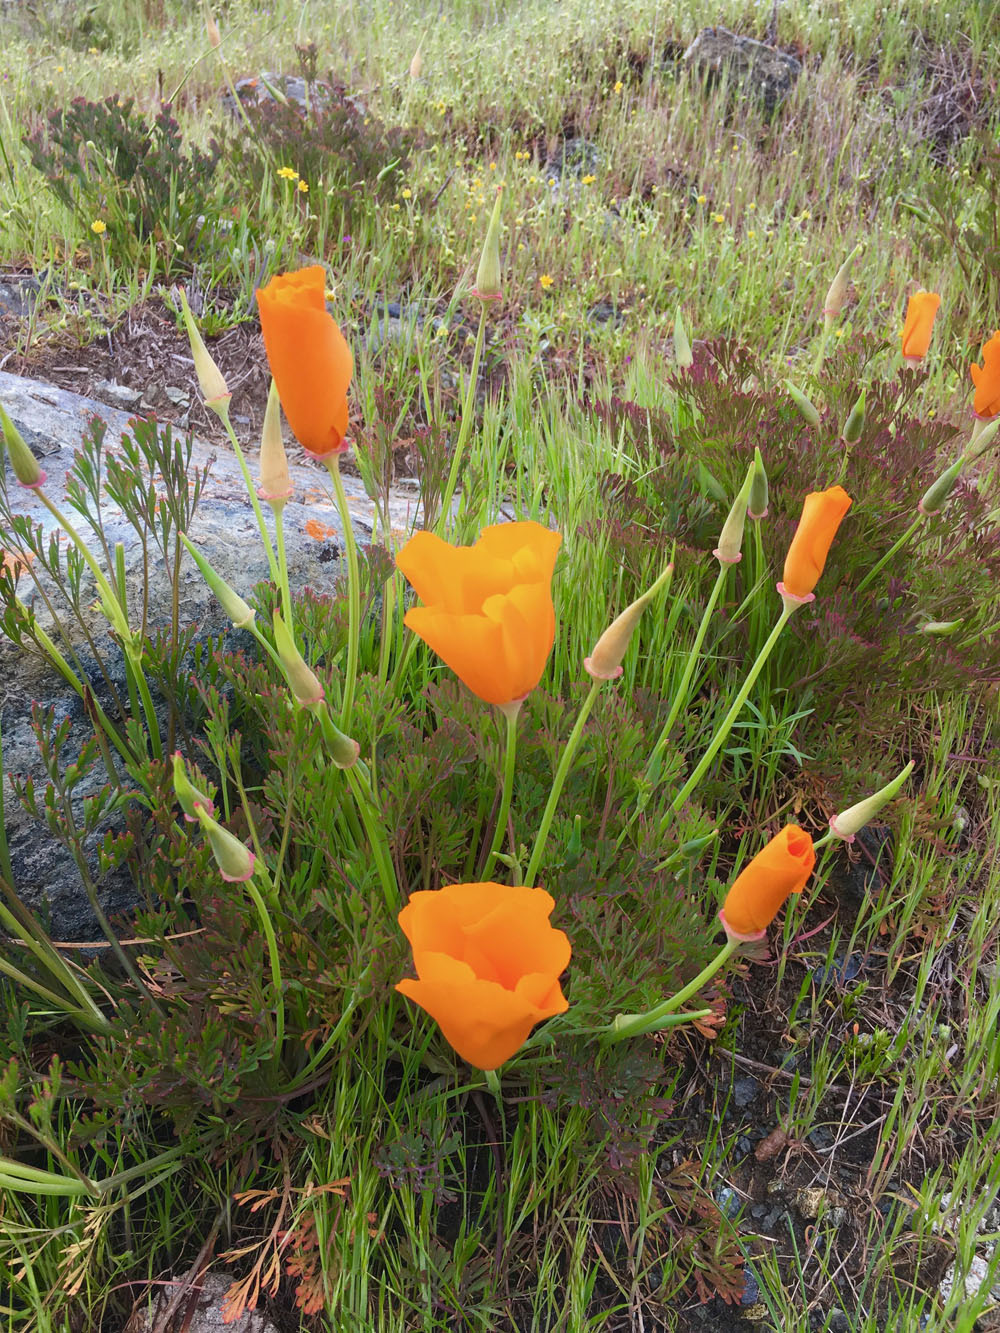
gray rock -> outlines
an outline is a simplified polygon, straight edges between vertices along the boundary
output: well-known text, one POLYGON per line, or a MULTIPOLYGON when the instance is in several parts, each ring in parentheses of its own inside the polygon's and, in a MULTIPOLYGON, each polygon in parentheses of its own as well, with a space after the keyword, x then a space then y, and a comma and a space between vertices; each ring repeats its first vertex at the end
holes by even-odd
MULTIPOLYGON (((226 1330, 230 1333, 279 1333, 275 1325, 262 1311, 246 1311, 231 1323, 223 1320, 223 1300, 234 1279, 230 1274, 209 1272, 202 1276, 197 1284, 201 1293, 189 1322, 183 1322, 181 1318, 170 1321, 177 1330, 183 1325, 187 1333, 212 1333, 216 1330, 226 1330)), ((136 1333, 151 1333, 164 1313, 175 1290, 174 1284, 179 1278, 167 1282, 150 1310, 143 1314, 136 1328, 136 1333)), ((186 1312, 188 1307, 186 1299, 181 1309, 186 1312)))
POLYGON ((734 1081, 732 1091, 733 1101, 737 1107, 746 1108, 755 1100, 761 1088, 756 1079, 748 1075, 738 1076, 734 1081))
POLYGON ((138 408, 142 398, 142 390, 104 379, 100 379, 94 382, 94 392, 99 395, 101 401, 127 412, 133 412, 138 408))
POLYGON ((20 319, 27 319, 33 311, 41 285, 38 277, 31 275, 5 275, 0 284, 0 316, 8 315, 20 319))
POLYGON ((693 68, 715 77, 725 77, 745 94, 761 99, 767 112, 772 111, 789 95, 801 72, 801 64, 795 57, 774 47, 733 33, 723 27, 710 27, 702 30, 684 53, 683 60, 693 68))
MULTIPOLYGON (((97 939, 98 933, 73 857, 24 811, 12 793, 9 775, 18 772, 46 786, 31 722, 32 700, 70 720, 71 730, 65 756, 72 763, 91 731, 80 700, 48 663, 19 649, 0 635, 0 723, 3 739, 5 824, 18 891, 32 908, 48 912, 54 939, 97 939)), ((109 425, 104 447, 115 451, 130 420, 128 413, 50 385, 0 372, 0 400, 46 470, 45 492, 84 534, 90 531, 65 501, 67 472, 94 415, 109 425)), ((268 567, 245 486, 234 454, 194 440, 191 467, 211 467, 189 535, 220 575, 244 596, 268 576, 268 567)), ((292 590, 329 591, 339 571, 342 533, 325 471, 309 466, 291 466, 295 495, 285 510, 286 541, 292 590)), ((190 557, 184 556, 179 578, 181 626, 195 627, 200 638, 231 628, 190 557)), ((136 533, 119 509, 107 499, 104 524, 109 543, 123 542, 132 625, 140 624, 144 556, 136 533)), ((87 627, 116 687, 125 684, 120 652, 108 634, 106 623, 94 608, 95 588, 88 572, 82 582, 82 606, 87 609, 87 627)), ((56 592, 52 599, 103 706, 110 704, 86 636, 56 592)), ((360 480, 345 474, 343 480, 359 542, 367 543, 378 520, 360 480)), ((58 525, 32 491, 19 487, 4 459, 10 505, 52 534, 58 525)), ((411 488, 390 493, 388 517, 397 541, 420 521, 419 495, 411 488)), ((151 563, 149 623, 154 627, 170 623, 171 586, 166 570, 151 563)), ((125 912, 135 905, 136 891, 123 871, 100 885, 99 898, 106 912, 125 912)), ((42 628, 57 638, 55 623, 31 578, 22 574, 17 591, 42 628)), ((100 789, 107 777, 100 765, 75 793, 80 801, 100 789)), ((252 649, 253 641, 243 632, 233 644, 252 649)), ((0 530, 0 547, 12 545, 0 530)), ((43 574, 43 586, 53 594, 43 574)))
POLYGON ((743 1202, 739 1194, 729 1186, 720 1186, 715 1193, 715 1200, 721 1212, 730 1219, 735 1218, 741 1210, 743 1202))

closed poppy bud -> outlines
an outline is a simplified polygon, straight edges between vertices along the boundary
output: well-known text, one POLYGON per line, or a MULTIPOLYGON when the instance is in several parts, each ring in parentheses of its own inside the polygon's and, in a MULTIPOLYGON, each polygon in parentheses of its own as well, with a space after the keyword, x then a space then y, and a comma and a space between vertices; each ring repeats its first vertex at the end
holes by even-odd
POLYGON ((311 709, 323 701, 325 692, 321 683, 302 657, 295 644, 293 636, 286 626, 279 612, 275 611, 273 615, 273 628, 276 650, 290 688, 298 704, 311 709))
POLYGON ((494 1070, 517 1052, 537 1022, 568 1010, 558 979, 570 961, 571 949, 567 935, 549 924, 555 900, 541 888, 485 883, 454 884, 436 891, 417 891, 399 914, 399 924, 411 945, 417 978, 400 981, 395 988, 430 1014, 460 1057, 478 1069, 494 1070))
POLYGON ((974 421, 972 432, 969 443, 964 452, 964 457, 967 462, 975 461, 985 453, 994 443, 1000 430, 1000 413, 988 421, 978 418, 974 421))
POLYGON ((196 805, 195 812, 202 829, 209 841, 213 855, 222 878, 228 882, 244 882, 252 877, 256 857, 243 843, 219 824, 201 805, 196 805))
POLYGON ((17 429, 4 408, 0 404, 0 426, 12 468, 18 480, 22 485, 33 488, 44 484, 47 475, 39 465, 33 453, 17 429))
POLYGON ((759 447, 755 446, 753 471, 747 511, 748 517, 752 520, 760 520, 768 515, 769 492, 768 479, 759 447))
POLYGON ((966 457, 963 455, 937 478, 926 491, 918 503, 918 510, 925 517, 933 517, 941 511, 945 501, 953 489, 967 461, 966 457))
POLYGON ((889 801, 894 798, 910 775, 914 767, 912 759, 895 779, 871 796, 844 811, 833 816, 830 820, 830 828, 835 835, 849 842, 853 841, 857 832, 872 820, 889 801))
POLYGON ((805 500, 800 520, 786 557, 783 574, 783 583, 778 587, 782 595, 790 594, 793 599, 809 600, 823 571, 830 548, 838 529, 852 502, 844 489, 838 485, 821 492, 810 493, 805 500))
POLYGON ((500 299, 501 294, 500 220, 502 207, 502 185, 498 189, 477 271, 474 294, 484 301, 500 299))
POLYGON ((207 13, 205 22, 206 28, 206 33, 211 46, 218 49, 221 43, 221 38, 218 26, 211 12, 207 13))
POLYGON ((755 463, 749 469, 742 487, 731 507, 721 533, 719 543, 713 553, 722 565, 738 563, 742 557, 741 549, 755 467, 755 463))
POLYGON ((409 68, 409 75, 410 79, 416 81, 421 75, 423 64, 421 47, 419 44, 411 60, 409 68))
POLYGON ((323 268, 317 264, 290 274, 277 275, 257 291, 258 308, 268 361, 287 420, 295 436, 306 451, 316 458, 325 458, 344 451, 348 422, 347 394, 353 371, 353 356, 339 328, 325 307, 326 278, 323 268))
POLYGON ((1000 329, 985 344, 982 351, 983 367, 975 364, 970 367, 970 374, 975 386, 973 409, 977 417, 988 420, 1000 413, 1000 329))
POLYGON ((181 289, 180 297, 183 317, 202 394, 206 406, 221 416, 227 411, 231 395, 224 377, 208 350, 198 329, 189 306, 185 291, 181 289))
POLYGON ((863 430, 866 416, 866 394, 863 390, 848 416, 843 428, 841 438, 846 445, 854 445, 858 440, 863 430))
POLYGON ((408 610, 403 622, 436 652, 474 694, 486 702, 503 706, 522 699, 537 685, 554 642, 555 618, 550 585, 561 536, 537 523, 528 521, 488 526, 473 546, 455 546, 428 532, 418 532, 397 555, 396 563, 425 605, 408 610))
POLYGON ((247 628, 253 625, 256 613, 245 601, 214 569, 211 565, 192 543, 185 533, 181 533, 180 537, 186 548, 198 566, 206 583, 213 593, 224 611, 236 628, 247 628))
POLYGON ((802 891, 813 869, 815 858, 812 840, 808 832, 795 825, 788 825, 765 846, 742 871, 729 890, 719 916, 729 938, 741 940, 752 940, 761 938, 788 896, 802 891))
POLYGON ((591 655, 584 659, 584 667, 593 678, 600 680, 615 679, 623 673, 622 661, 635 628, 644 609, 666 583, 672 578, 674 564, 669 564, 650 588, 621 613, 600 637, 591 655))
POLYGON ((940 294, 923 291, 917 291, 909 300, 901 337, 903 358, 909 363, 915 366, 926 355, 930 342, 934 320, 941 301, 940 294))
POLYGON ((209 815, 214 815, 215 810, 214 803, 206 794, 192 784, 187 775, 183 759, 179 751, 173 754, 173 781, 175 794, 184 814, 184 818, 189 822, 197 822, 197 811, 199 807, 205 809, 209 815))
POLYGON ((675 315, 673 341, 675 361, 679 370, 686 370, 690 369, 694 361, 692 349, 683 319, 681 308, 678 305, 675 315))
POLYGON ((284 504, 291 496, 293 491, 285 448, 283 443, 280 419, 280 402, 276 385, 272 378, 269 391, 262 430, 260 457, 260 485, 257 492, 258 496, 274 506, 284 504))
POLYGON ((854 248, 838 271, 826 294, 823 312, 828 325, 840 314, 844 304, 848 287, 851 264, 862 246, 858 245, 854 248))
POLYGON ((813 427, 818 426, 820 422, 820 414, 809 398, 803 393, 798 388, 791 380, 786 380, 785 385, 789 394, 805 421, 813 427))

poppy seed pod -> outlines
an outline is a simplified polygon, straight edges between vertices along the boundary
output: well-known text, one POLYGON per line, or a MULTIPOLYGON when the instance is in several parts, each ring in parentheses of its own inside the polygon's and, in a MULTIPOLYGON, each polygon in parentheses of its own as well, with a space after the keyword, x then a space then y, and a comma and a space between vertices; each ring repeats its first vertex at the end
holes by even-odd
POLYGON ((411 945, 417 978, 400 981, 395 989, 412 1000, 433 1017, 458 1055, 476 1068, 492 1071, 516 1053, 538 1022, 569 1009, 558 979, 570 962, 571 950, 567 935, 549 924, 555 900, 541 888, 484 883, 452 884, 437 891, 415 891, 397 919, 411 945))

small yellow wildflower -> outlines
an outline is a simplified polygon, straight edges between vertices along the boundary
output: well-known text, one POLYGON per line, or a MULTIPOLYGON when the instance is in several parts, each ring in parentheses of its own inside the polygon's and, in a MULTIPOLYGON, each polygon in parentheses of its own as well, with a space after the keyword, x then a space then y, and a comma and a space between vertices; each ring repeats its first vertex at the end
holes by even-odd
POLYGON ((750 202, 748 205, 748 210, 752 211, 755 210, 757 206, 755 202, 750 202))
POLYGON ((544 274, 539 277, 540 284, 544 290, 549 290, 554 284, 554 279, 548 274, 544 274))
POLYGON ((618 79, 614 86, 614 92, 619 95, 623 90, 624 85, 622 81, 618 79))
POLYGON ((749 229, 747 234, 748 238, 753 239, 756 235, 756 231, 753 229, 749 229))
POLYGON ((55 67, 55 71, 58 75, 64 72, 64 66, 59 65, 55 67))
POLYGON ((280 178, 288 180, 297 180, 299 176, 299 173, 291 167, 286 166, 277 169, 277 174, 280 178))
POLYGON ((587 174, 582 177, 582 185, 589 185, 595 183, 596 179, 596 176, 592 174, 587 174))
POLYGON ((100 55, 100 49, 96 46, 91 46, 88 50, 88 54, 95 55, 100 55))
POLYGON ((721 224, 725 222, 725 218, 724 214, 720 213, 711 213, 711 220, 717 224, 721 224))
POLYGON ((497 167, 497 163, 494 161, 489 162, 489 171, 496 171, 497 167))
POLYGON ((297 187, 298 191, 302 193, 307 193, 309 190, 309 186, 305 180, 299 179, 297 187))
POLYGON ((106 232, 106 223, 100 219, 96 219, 91 224, 91 229, 94 234, 100 235, 106 232))
POLYGON ((412 196, 412 191, 408 188, 404 188, 401 192, 402 198, 406 199, 410 199, 412 196))
POLYGON ((699 194, 697 197, 697 203, 700 205, 704 205, 707 201, 707 196, 704 194, 699 194))

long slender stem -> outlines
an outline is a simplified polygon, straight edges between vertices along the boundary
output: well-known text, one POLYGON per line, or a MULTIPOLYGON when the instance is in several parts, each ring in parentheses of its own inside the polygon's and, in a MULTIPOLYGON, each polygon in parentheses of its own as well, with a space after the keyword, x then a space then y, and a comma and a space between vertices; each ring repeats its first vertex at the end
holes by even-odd
POLYGON ((274 1056, 280 1059, 284 1037, 285 1015, 282 976, 276 936, 267 906, 254 881, 254 876, 259 876, 268 888, 273 898, 273 886, 262 859, 258 857, 254 863, 254 874, 243 883, 257 910, 265 936, 269 955, 272 983, 275 994, 275 1021, 274 1056))
POLYGON ((719 971, 739 945, 739 940, 728 938, 726 943, 708 965, 690 982, 674 995, 668 998, 644 1014, 618 1015, 605 1032, 614 1039, 636 1036, 657 1029, 665 1019, 695 994, 719 971))
POLYGON ((217 410, 234 450, 256 518, 268 561, 271 581, 279 585, 278 565, 273 544, 265 522, 259 501, 245 457, 229 418, 228 404, 221 410, 217 410))
POLYGON ((345 733, 350 734, 358 661, 360 626, 360 591, 358 558, 351 517, 340 471, 340 453, 327 458, 326 463, 334 488, 339 516, 344 535, 344 545, 348 569, 348 611, 349 615, 347 653, 347 661, 343 689, 340 727, 345 733))
POLYGON ((278 571, 282 605, 282 613, 290 632, 294 635, 292 602, 290 592, 288 569, 284 537, 283 514, 283 503, 271 505, 275 521, 275 535, 277 551, 278 571))
POLYGON ((388 846, 384 824, 372 809, 372 795, 356 766, 344 770, 364 826, 382 886, 387 906, 391 909, 397 908, 400 900, 400 894, 388 846))
POLYGON ((441 509, 434 529, 438 535, 443 535, 450 516, 452 499, 456 488, 461 462, 471 429, 474 413, 475 393, 485 337, 487 302, 482 302, 479 325, 474 350, 469 383, 457 440, 454 447, 450 469, 441 502, 441 509))
POLYGON ((861 593, 873 580, 882 569, 909 541, 914 534, 926 520, 922 514, 917 517, 906 531, 866 575, 855 590, 855 596, 861 593))
POLYGON ((141 652, 130 648, 126 644, 126 658, 135 675, 136 685, 141 699, 154 756, 158 760, 163 758, 163 749, 158 719, 142 666, 141 652))
POLYGON ((511 804, 516 755, 517 725, 520 703, 503 708, 506 719, 506 745, 501 800, 495 828, 489 852, 482 875, 483 881, 489 881, 499 851, 505 835, 511 804))
POLYGON ((71 539, 93 575, 101 594, 105 612, 116 630, 127 640, 131 635, 118 598, 109 581, 90 551, 88 546, 77 531, 39 486, 34 492, 71 539))
POLYGON ((718 751, 726 740, 737 717, 742 710, 757 679, 795 607, 786 604, 768 639, 761 649, 744 682, 701 760, 672 801, 668 815, 659 828, 661 833, 671 813, 676 813, 690 796, 704 775, 718 751))
POLYGON ((602 682, 595 680, 591 686, 561 756, 533 848, 523 880, 526 885, 532 886, 540 863, 562 789, 581 740, 584 726, 597 697, 602 682))
POLYGON ((699 659, 709 623, 724 586, 730 568, 730 564, 722 563, 707 603, 693 644, 689 652, 682 677, 674 696, 670 711, 646 764, 645 775, 647 779, 653 779, 657 762, 669 738, 670 732, 687 701, 692 678, 699 659))

